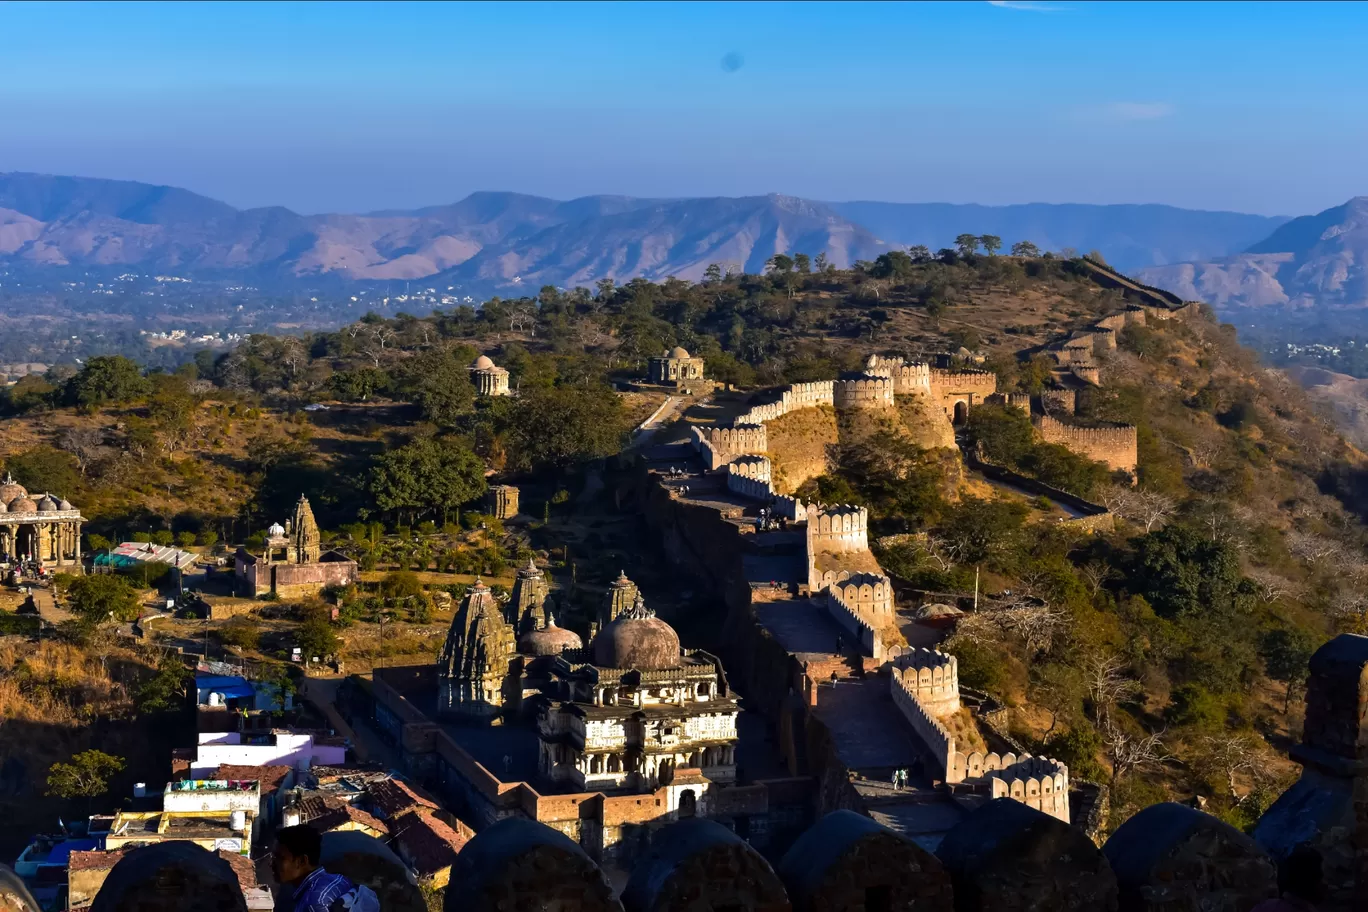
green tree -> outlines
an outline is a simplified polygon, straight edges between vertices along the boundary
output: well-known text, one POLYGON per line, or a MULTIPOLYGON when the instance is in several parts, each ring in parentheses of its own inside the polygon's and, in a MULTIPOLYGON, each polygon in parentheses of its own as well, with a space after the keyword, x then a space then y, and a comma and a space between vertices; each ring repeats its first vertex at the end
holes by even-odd
POLYGON ((249 618, 239 616, 231 619, 216 631, 217 638, 226 646, 230 646, 242 649, 255 649, 259 647, 261 631, 260 627, 249 618))
POLYGON ((105 551, 109 550, 113 545, 111 541, 105 536, 94 533, 90 533, 86 535, 87 547, 91 552, 105 551))
POLYGON ((443 427, 451 427, 474 407, 475 393, 466 364, 460 362, 449 352, 430 352, 416 358, 409 371, 411 379, 407 384, 406 394, 422 413, 424 418, 443 427))
POLYGON ((49 446, 37 446, 5 458, 5 469, 36 498, 43 491, 72 499, 78 495, 81 487, 81 478, 77 461, 73 455, 49 446))
POLYGON ((140 712, 148 713, 174 710, 183 706, 186 695, 186 685, 190 678, 190 673, 178 658, 168 654, 164 656, 155 675, 143 683, 138 690, 135 702, 140 712))
POLYGON ((68 383, 67 398, 72 404, 89 409, 111 404, 122 404, 142 398, 149 392, 150 384, 142 375, 137 364, 122 355, 91 357, 82 368, 68 383))
POLYGON ((1040 256, 1040 250, 1032 241, 1019 241, 1012 246, 1011 251, 1011 256, 1026 258, 1035 258, 1040 256))
POLYGON ((818 253, 814 261, 814 267, 816 272, 820 274, 828 272, 830 267, 829 261, 825 251, 818 253))
POLYGON ((1014 468, 1029 454, 1036 445, 1034 429, 1028 416, 1016 409, 995 405, 983 405, 969 411, 966 420, 965 431, 971 445, 978 446, 986 459, 996 464, 1014 468))
POLYGON ((811 270, 811 261, 808 255, 804 253, 796 253, 793 258, 794 268, 796 272, 803 274, 808 274, 811 270))
POLYGON ((1265 633, 1260 651, 1269 677, 1285 685, 1284 715, 1288 713, 1293 692, 1305 682, 1309 672, 1309 662, 1318 645, 1318 640, 1303 628, 1278 628, 1265 633))
POLYGON ((339 646, 339 642, 326 616, 321 613, 316 613, 308 617, 296 630, 295 643, 300 648, 306 662, 315 657, 323 658, 336 652, 339 646))
POLYGON ((66 601, 71 610, 97 623, 112 615, 116 620, 127 621, 137 619, 139 608, 136 591, 120 576, 109 573, 77 577, 70 583, 65 592, 66 601))
POLYGON ((916 265, 928 262, 933 259, 932 253, 926 245, 911 245, 908 250, 908 254, 916 265))
POLYGON ((879 277, 904 278, 913 272, 913 259, 907 254, 899 250, 892 250, 880 255, 871 267, 870 274, 879 277))
POLYGON ((1027 513, 1026 506, 1015 502, 979 499, 969 496, 948 513, 941 527, 942 534, 958 548, 963 563, 979 563, 994 555, 1008 550, 1015 545, 1027 513))
POLYGON ((176 543, 179 548, 183 549, 187 549, 195 545, 196 539, 195 533, 187 531, 182 531, 176 535, 176 543))
POLYGON ((509 411, 506 426, 510 467, 522 470, 545 469, 562 470, 582 462, 611 455, 620 449, 627 424, 621 401, 609 387, 562 387, 534 391, 520 397, 509 411))
POLYGON ((715 263, 711 263, 706 267, 703 278, 705 284, 714 284, 721 281, 722 275, 721 269, 719 265, 715 263))
POLYGON ((92 749, 75 754, 68 762, 54 763, 48 770, 46 795, 67 799, 86 797, 88 804, 95 797, 105 794, 109 788, 109 779, 127 766, 124 758, 98 750, 92 749))
POLYGON ((152 542, 160 546, 169 547, 175 542, 175 536, 171 531, 167 530, 158 530, 152 534, 152 542))
POLYGON ((381 592, 385 597, 395 599, 402 599, 414 597, 422 593, 423 587, 420 579, 416 573, 404 569, 387 574, 381 584, 381 592))
POLYGON ((980 246, 981 240, 978 236, 967 233, 962 233, 957 236, 955 240, 955 248, 960 256, 968 256, 974 254, 980 246))
POLYGON ((218 543, 219 538, 217 533, 209 529, 203 529, 198 533, 197 540, 199 545, 211 548, 218 543))
POLYGON ((363 367, 358 369, 341 371, 333 374, 329 380, 329 385, 334 396, 340 400, 350 402, 363 402, 369 400, 372 396, 389 388, 392 379, 385 372, 374 368, 363 367))
POLYGON ((1002 247, 1002 239, 998 236, 985 234, 979 238, 979 241, 989 256, 996 256, 997 252, 1002 247))
POLYGON ((1144 597, 1159 615, 1169 617, 1227 608, 1232 605, 1242 579, 1238 553, 1227 543, 1214 541, 1188 526, 1176 523, 1131 540, 1132 547, 1127 584, 1133 593, 1144 597))
POLYGON ((411 520, 425 515, 440 514, 444 522, 449 511, 481 495, 486 488, 484 462, 459 441, 420 438, 377 457, 367 478, 367 486, 377 508, 411 520))
POLYGON ((766 268, 775 273, 788 273, 792 271, 794 267, 794 260, 785 254, 780 253, 776 253, 766 261, 766 268))

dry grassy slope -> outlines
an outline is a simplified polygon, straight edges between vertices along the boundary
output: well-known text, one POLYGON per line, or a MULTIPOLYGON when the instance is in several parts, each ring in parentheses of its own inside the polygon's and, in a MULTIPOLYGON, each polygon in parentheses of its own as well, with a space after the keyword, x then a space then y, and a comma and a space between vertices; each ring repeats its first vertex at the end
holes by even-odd
POLYGON ((981 349, 990 354, 1009 354, 1044 344, 1083 327, 1102 316, 1123 309, 1128 301, 1118 292, 1084 279, 1029 278, 990 282, 965 269, 962 284, 950 294, 948 307, 940 317, 931 317, 916 300, 916 282, 906 287, 893 286, 888 280, 866 280, 851 294, 815 289, 795 293, 792 320, 775 327, 776 333, 794 342, 815 345, 828 352, 900 351, 913 355, 929 356, 952 349, 967 331, 977 335, 981 349), (888 320, 860 336, 831 331, 840 321, 859 318, 873 311, 883 311, 888 320))
POLYGON ((1324 470, 1338 462, 1361 468, 1366 460, 1317 410, 1297 383, 1281 371, 1260 367, 1255 353, 1239 345, 1231 329, 1203 320, 1172 324, 1152 328, 1162 346, 1144 357, 1121 350, 1103 362, 1103 388, 1094 392, 1097 417, 1137 421, 1141 427, 1141 471, 1166 475, 1198 497, 1208 484, 1237 504, 1237 512, 1284 529, 1294 521, 1340 525, 1346 516, 1343 504, 1322 492, 1318 484, 1324 470), (1252 416, 1239 427, 1231 420, 1232 408, 1242 401, 1253 404, 1252 416))
POLYGON ((827 472, 834 457, 833 450, 840 441, 835 410, 828 406, 795 411, 766 423, 768 454, 771 461, 774 487, 780 493, 791 493, 809 479, 827 472))
POLYGON ((1306 389, 1308 398, 1333 416, 1336 424, 1348 440, 1361 449, 1368 449, 1368 380, 1317 368, 1293 367, 1287 370, 1288 374, 1306 389))

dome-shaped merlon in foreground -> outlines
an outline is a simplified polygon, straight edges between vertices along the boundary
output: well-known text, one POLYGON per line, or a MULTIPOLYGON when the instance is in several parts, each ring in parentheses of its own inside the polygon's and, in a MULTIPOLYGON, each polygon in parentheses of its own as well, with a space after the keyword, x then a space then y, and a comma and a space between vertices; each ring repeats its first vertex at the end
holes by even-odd
POLYGON ((41 912, 41 908, 37 902, 32 896, 23 881, 6 865, 0 864, 0 912, 41 912))
POLYGON ((824 816, 796 840, 778 865, 778 872, 786 887, 795 912, 852 912, 856 910, 881 908, 897 912, 951 912, 954 907, 950 877, 938 858, 912 841, 865 816, 849 810, 835 810, 824 816))
POLYGON ((957 912, 1014 912, 1018 910, 1050 910, 1054 912, 1112 912, 1117 909, 1117 880, 1104 856, 1083 831, 1006 796, 985 803, 948 832, 935 853, 951 876, 957 912))
POLYGON ((322 834, 321 864, 327 871, 345 876, 357 884, 364 884, 377 894, 383 912, 426 912, 426 901, 412 874, 400 858, 388 847, 377 839, 359 831, 332 831, 322 834))
POLYGON ((788 912, 791 907, 781 881, 759 853, 729 829, 714 821, 701 818, 688 818, 668 825, 653 835, 650 852, 635 864, 621 899, 626 912, 693 912, 697 910, 743 909, 753 912, 788 912))
POLYGON ((462 848, 452 869, 444 901, 444 912, 537 912, 549 908, 582 912, 624 912, 600 870, 578 844, 564 834, 545 825, 521 818, 505 818, 481 831, 462 848), (547 904, 554 897, 554 905, 547 904))
POLYGON ((1219 909, 1251 909, 1264 899, 1277 896, 1277 871, 1270 857, 1253 839, 1218 819, 1184 805, 1169 802, 1146 807, 1121 825, 1102 848, 1118 881, 1120 912, 1197 912, 1219 909))
POLYGON ((91 912, 246 912, 246 904, 238 878, 230 865, 216 854, 187 841, 170 841, 143 846, 129 851, 113 867, 90 907, 91 912))

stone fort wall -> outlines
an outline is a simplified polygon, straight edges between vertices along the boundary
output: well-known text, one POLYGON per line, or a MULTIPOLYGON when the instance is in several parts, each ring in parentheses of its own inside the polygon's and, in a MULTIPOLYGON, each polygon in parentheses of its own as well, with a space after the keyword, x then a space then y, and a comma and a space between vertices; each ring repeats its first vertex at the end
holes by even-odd
POLYGON ((894 403, 894 382, 892 378, 875 376, 864 376, 857 378, 837 380, 834 385, 834 406, 839 409, 891 407, 894 403))
POLYGON ((1092 428, 1067 425, 1049 416, 1037 416, 1032 419, 1044 442, 1062 445, 1079 454, 1105 463, 1112 468, 1134 473, 1138 462, 1138 445, 1136 428, 1129 426, 1119 426, 1092 428))
POLYGON ((868 512, 866 508, 847 505, 821 507, 815 512, 809 508, 808 515, 807 534, 808 550, 810 555, 820 551, 841 552, 868 550, 867 530, 868 512))
POLYGON ((917 697, 920 703, 933 715, 940 718, 953 714, 961 708, 956 658, 937 650, 921 648, 894 647, 890 652, 892 674, 900 677, 903 688, 917 697))

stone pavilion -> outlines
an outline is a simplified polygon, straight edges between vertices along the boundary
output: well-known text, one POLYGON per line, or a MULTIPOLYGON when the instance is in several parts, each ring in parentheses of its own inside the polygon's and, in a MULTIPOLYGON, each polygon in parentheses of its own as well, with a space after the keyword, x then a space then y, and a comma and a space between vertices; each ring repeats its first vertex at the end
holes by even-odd
POLYGON ((35 498, 8 474, 0 484, 0 561, 31 560, 41 565, 78 569, 81 565, 80 531, 84 519, 77 508, 68 501, 48 493, 35 498))

